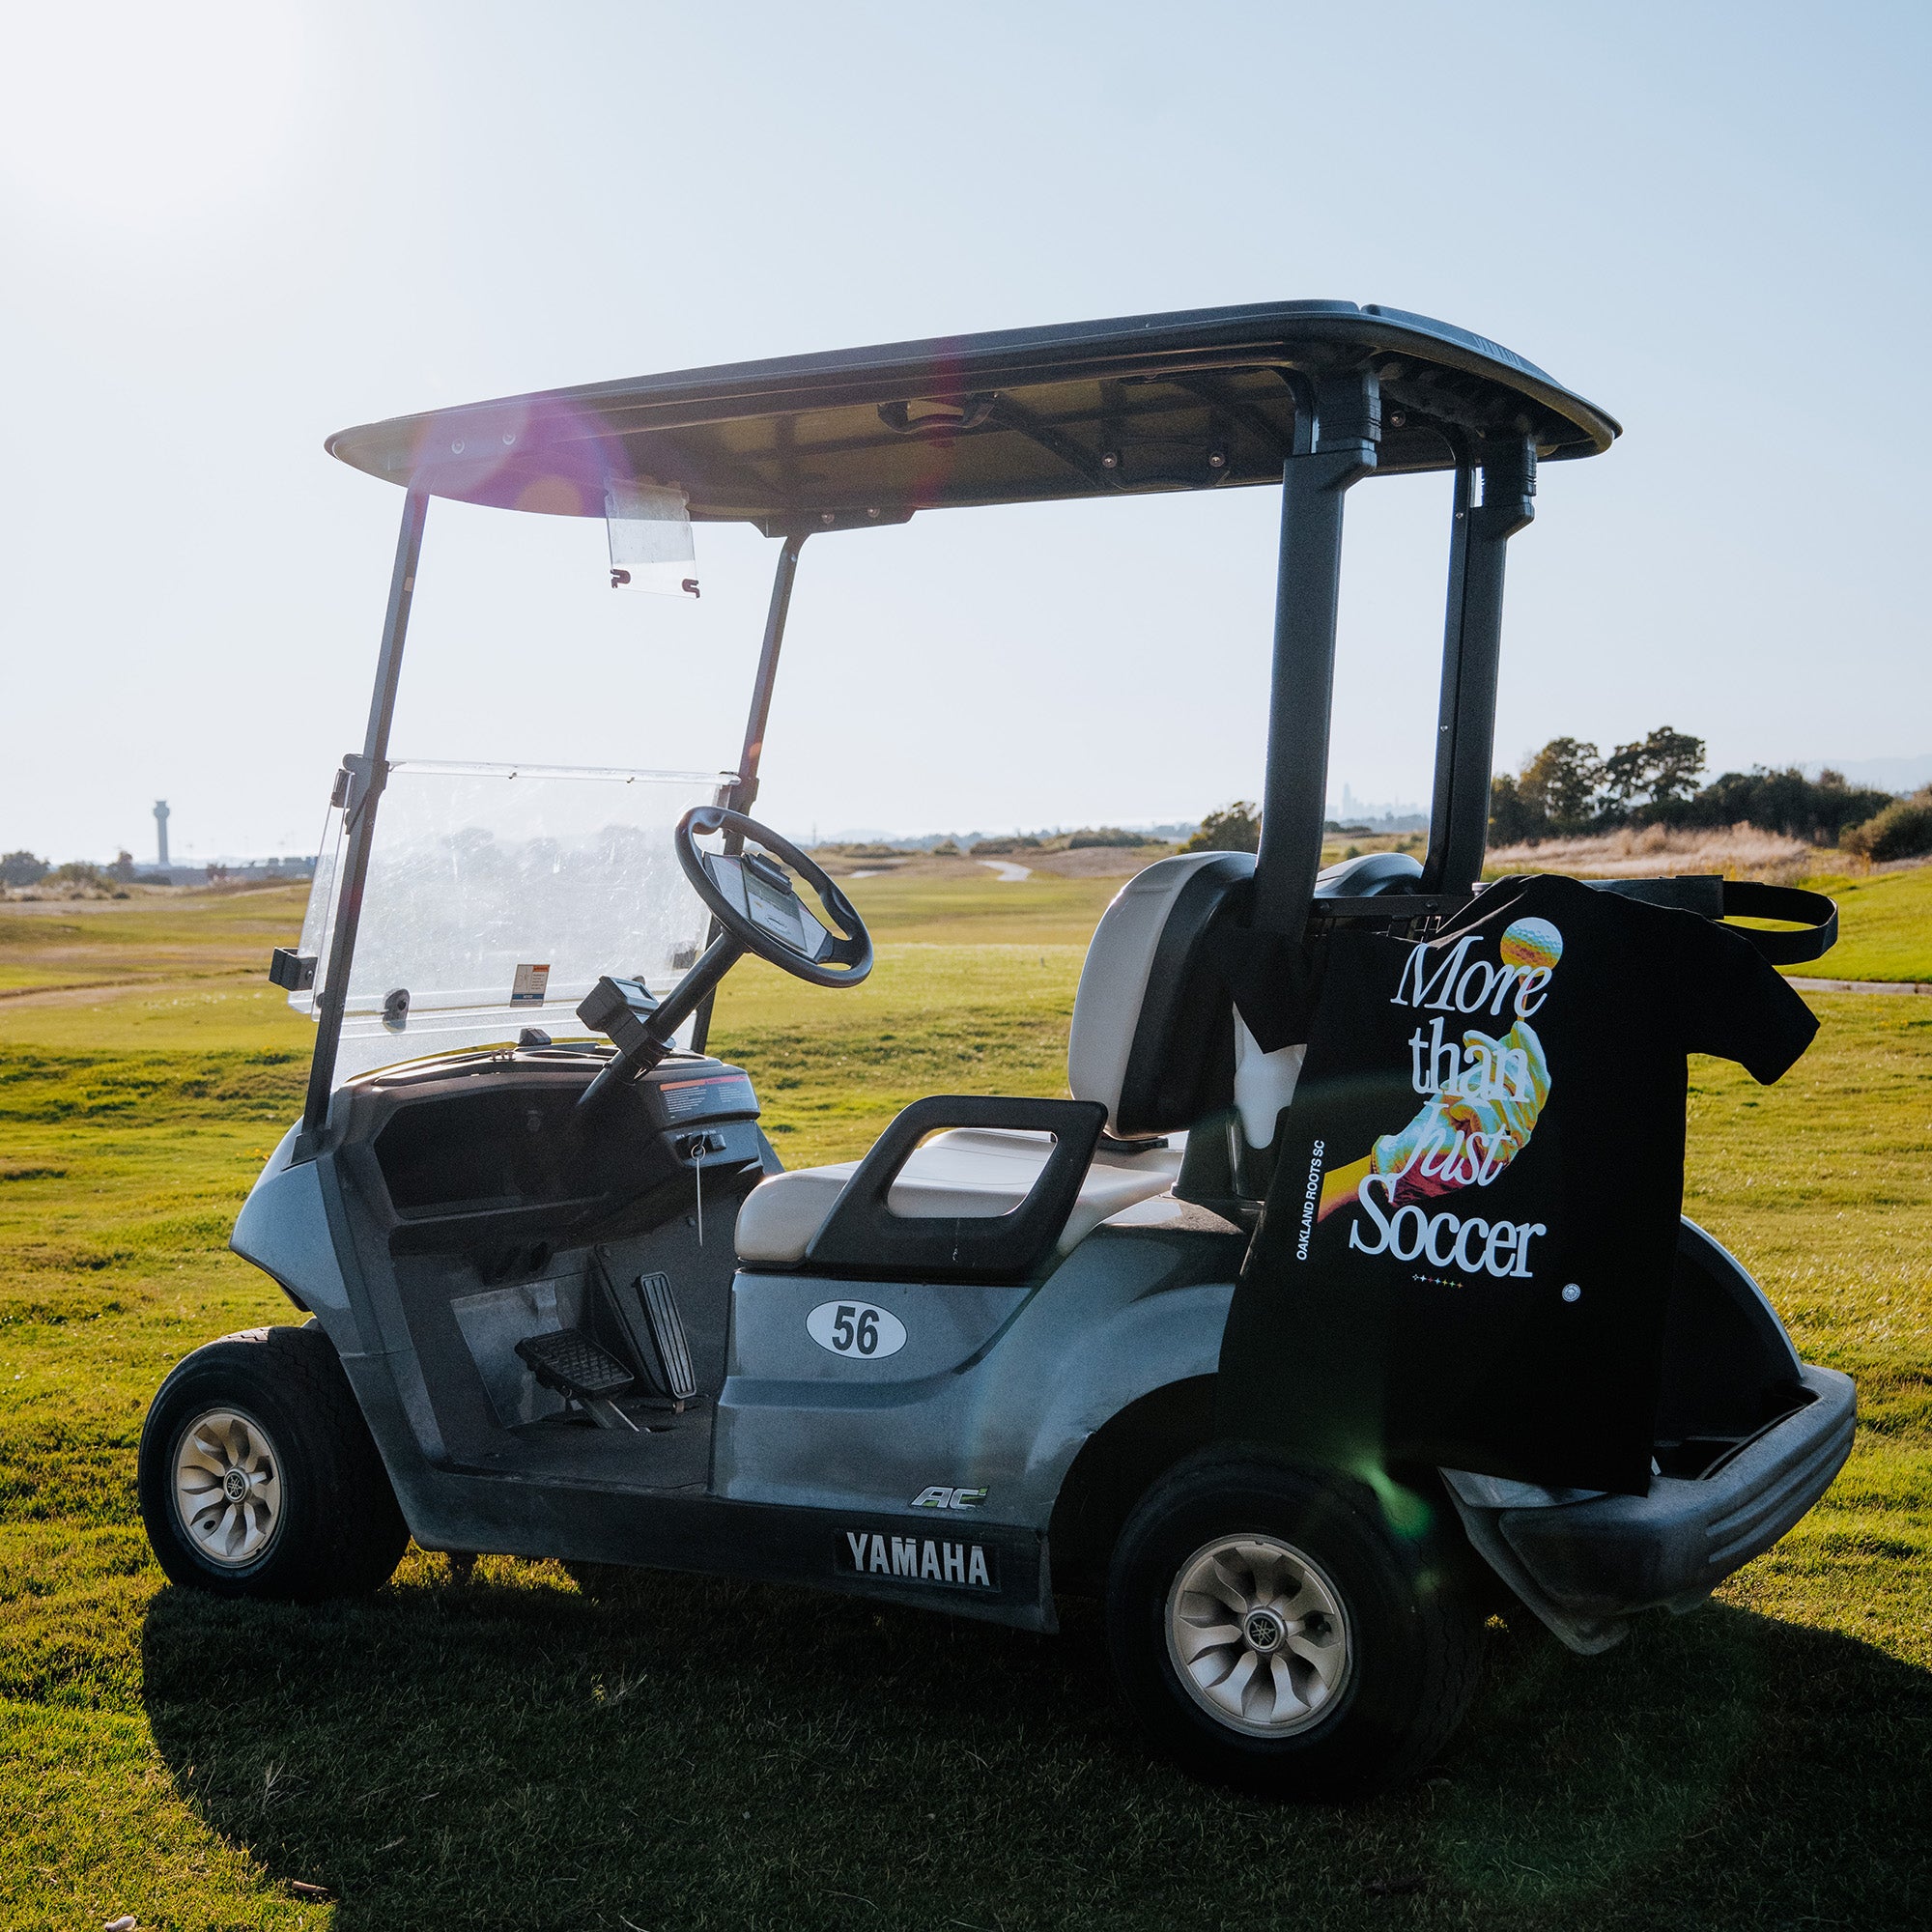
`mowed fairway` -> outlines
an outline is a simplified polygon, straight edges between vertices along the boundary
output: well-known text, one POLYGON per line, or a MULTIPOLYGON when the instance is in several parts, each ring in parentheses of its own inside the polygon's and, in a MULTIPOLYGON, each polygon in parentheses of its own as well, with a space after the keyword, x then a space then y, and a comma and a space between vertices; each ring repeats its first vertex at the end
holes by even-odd
MULTIPOLYGON (((1492 1627, 1488 1689, 1440 1764, 1420 1786, 1350 1812, 1273 1806, 1198 1787, 1145 1757, 1112 1693, 1093 1607, 1069 1603, 1060 1637, 1037 1637, 801 1592, 645 1577, 618 1602, 585 1599, 558 1566, 484 1558, 468 1580, 417 1550, 376 1599, 311 1609, 223 1605, 162 1586, 133 1504, 133 1453, 148 1398, 174 1359, 225 1329, 298 1317, 223 1243, 254 1172, 296 1108, 310 1037, 259 970, 299 921, 297 892, 166 905, 0 910, 0 989, 71 987, 0 1001, 0 1925, 75 1927, 132 1913, 143 1927, 1907 1927, 1932 1918, 1932 1000, 1812 994, 1826 1028, 1807 1058, 1773 1090, 1719 1063, 1694 1064, 1689 1209, 1758 1273, 1806 1356, 1860 1378, 1862 1420, 1855 1458, 1822 1509, 1693 1617, 1647 1620, 1620 1651, 1583 1662, 1522 1628, 1492 1627)), ((881 945, 874 980, 850 994, 821 992, 747 964, 722 998, 713 1044, 752 1068, 787 1162, 849 1156, 922 1092, 1057 1092, 1083 945, 1116 880, 958 876, 854 884, 881 945)), ((1811 973, 1932 980, 1932 921, 1912 912, 1932 872, 1885 876, 1845 894, 1846 946, 1811 973)))

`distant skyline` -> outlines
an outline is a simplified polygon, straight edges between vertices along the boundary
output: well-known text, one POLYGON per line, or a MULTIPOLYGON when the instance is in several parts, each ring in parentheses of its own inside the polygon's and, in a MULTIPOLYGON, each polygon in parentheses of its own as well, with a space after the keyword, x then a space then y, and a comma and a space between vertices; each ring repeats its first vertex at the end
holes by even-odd
MULTIPOLYGON (((345 424, 541 386, 906 337, 1292 297, 1378 301, 1440 316, 1501 341, 1612 412, 1628 433, 1604 459, 1545 467, 1535 524, 1512 543, 1495 764, 1508 769, 1553 735, 1623 743, 1662 723, 1706 739, 1713 768, 1924 760, 1932 690, 1922 563, 1932 478, 1913 438, 1898 345, 1932 336, 1932 12, 1915 5, 1504 5, 1473 13, 1393 0, 1374 16, 1279 0, 1188 17, 1130 1, 976 8, 970 37, 944 12, 875 5, 522 9, 502 0, 204 0, 187 11, 83 0, 0 15, 0 213, 10 460, 0 477, 0 845, 63 858, 146 852, 154 799, 170 799, 176 858, 312 850, 337 757, 359 741, 401 496, 328 460, 321 440, 345 424)), ((759 809, 781 826, 1179 822, 1260 790, 1278 491, 929 514, 807 548, 774 709, 759 809)), ((601 526, 434 506, 394 739, 397 753, 711 769, 735 761, 773 549, 746 528, 700 527, 701 606, 610 596, 601 526)), ((1350 496, 1330 796, 1428 799, 1449 508, 1440 477, 1377 480, 1350 496)))

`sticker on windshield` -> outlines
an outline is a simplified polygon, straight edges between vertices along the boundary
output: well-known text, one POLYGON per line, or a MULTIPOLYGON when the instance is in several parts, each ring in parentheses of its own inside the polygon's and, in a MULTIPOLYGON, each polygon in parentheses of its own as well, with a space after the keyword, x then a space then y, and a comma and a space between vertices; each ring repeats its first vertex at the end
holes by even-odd
POLYGON ((807 1319, 808 1334, 822 1348, 840 1356, 869 1360, 896 1354, 908 1340, 906 1326, 890 1311, 859 1300, 822 1303, 810 1311, 807 1319))
POLYGON ((540 1005, 544 1003, 548 978, 551 968, 549 963, 533 964, 519 963, 515 969, 510 1001, 511 1005, 540 1005))
POLYGON ((677 487, 661 487, 648 482, 612 480, 607 485, 605 505, 610 553, 610 580, 612 589, 630 587, 661 594, 699 596, 687 495, 677 487))

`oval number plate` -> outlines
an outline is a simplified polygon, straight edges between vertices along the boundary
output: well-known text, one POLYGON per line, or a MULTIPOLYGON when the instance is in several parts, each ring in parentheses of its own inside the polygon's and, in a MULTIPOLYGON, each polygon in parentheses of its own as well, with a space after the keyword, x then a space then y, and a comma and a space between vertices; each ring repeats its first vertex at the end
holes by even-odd
POLYGON ((836 1355, 870 1360, 892 1355, 902 1350, 908 1337, 904 1324, 890 1311, 862 1301, 838 1301, 821 1304, 811 1310, 807 1319, 808 1331, 813 1341, 836 1355))

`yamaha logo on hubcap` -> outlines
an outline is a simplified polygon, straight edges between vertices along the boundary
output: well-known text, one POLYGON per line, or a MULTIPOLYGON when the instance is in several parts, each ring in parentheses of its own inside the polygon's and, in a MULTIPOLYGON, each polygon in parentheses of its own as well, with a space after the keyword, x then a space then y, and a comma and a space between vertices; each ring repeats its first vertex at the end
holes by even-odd
POLYGON ((1281 1619, 1271 1609, 1262 1608, 1251 1612, 1245 1622, 1245 1635, 1248 1643, 1255 1650, 1265 1654, 1274 1651, 1280 1644, 1286 1633, 1281 1619))
POLYGON ((231 1468, 224 1475, 222 1481, 223 1493, 230 1502, 240 1502, 248 1492, 248 1479, 245 1472, 238 1468, 231 1468))

